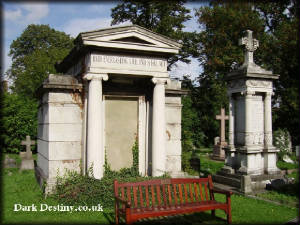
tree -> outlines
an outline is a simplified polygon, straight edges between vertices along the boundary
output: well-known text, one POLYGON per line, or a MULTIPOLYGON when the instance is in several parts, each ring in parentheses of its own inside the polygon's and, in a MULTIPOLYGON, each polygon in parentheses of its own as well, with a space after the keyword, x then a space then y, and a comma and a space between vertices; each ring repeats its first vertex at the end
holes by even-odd
POLYGON ((174 56, 169 59, 169 64, 168 68, 170 69, 173 64, 179 60, 185 62, 190 62, 189 57, 198 53, 194 47, 197 37, 195 33, 189 32, 182 32, 184 27, 183 23, 187 21, 191 18, 189 9, 185 8, 184 4, 186 1, 182 0, 173 2, 163 1, 150 1, 122 0, 122 3, 118 4, 116 7, 111 10, 112 24, 113 25, 128 21, 134 24, 144 27, 153 31, 171 38, 176 40, 183 44, 183 46, 178 55, 174 56))
MULTIPOLYGON (((280 98, 280 109, 274 111, 275 129, 279 127, 287 128, 292 135, 295 144, 299 143, 299 137, 298 133, 299 123, 299 53, 295 49, 299 49, 298 28, 298 16, 297 16, 299 5, 298 1, 288 0, 281 2, 264 2, 257 4, 249 2, 228 3, 216 0, 218 1, 212 1, 209 7, 203 7, 197 10, 195 15, 198 17, 198 23, 205 28, 199 35, 200 41, 198 47, 200 56, 198 58, 200 63, 204 68, 203 72, 199 77, 199 83, 200 83, 197 107, 204 113, 201 117, 205 120, 205 116, 210 116, 216 114, 215 110, 222 106, 227 106, 227 97, 223 94, 223 98, 216 99, 213 93, 218 94, 226 93, 226 85, 223 80, 226 75, 243 62, 243 50, 238 44, 238 39, 244 35, 243 32, 248 29, 252 30, 254 37, 260 41, 260 46, 255 53, 255 63, 272 71, 276 74, 280 74, 280 79, 275 83, 275 100, 280 98), (211 107, 204 107, 207 102, 211 103, 211 107), (288 122, 285 118, 290 118, 288 122)), ((202 123, 204 127, 205 133, 212 144, 214 121, 208 119, 202 123)))
POLYGON ((56 62, 61 60, 66 56, 73 46, 73 39, 68 35, 63 32, 57 31, 49 27, 49 25, 35 25, 33 24, 28 26, 20 36, 11 43, 9 55, 12 57, 12 66, 7 72, 8 77, 13 80, 13 85, 12 90, 17 93, 32 98, 34 97, 35 90, 39 87, 45 78, 51 73, 55 73, 56 71, 54 66, 56 62))
POLYGON ((220 107, 228 108, 228 101, 226 84, 223 78, 237 66, 243 62, 243 49, 238 44, 238 39, 243 36, 243 31, 248 29, 253 30, 255 36, 258 37, 262 36, 264 32, 263 22, 260 18, 258 13, 253 11, 251 4, 247 3, 231 4, 220 4, 216 2, 212 2, 210 6, 199 8, 194 15, 198 18, 199 25, 204 27, 204 30, 199 33, 199 42, 198 47, 199 55, 198 59, 204 71, 198 76, 199 87, 197 87, 193 93, 193 100, 198 112, 198 116, 201 122, 201 128, 207 137, 205 144, 207 146, 212 144, 215 136, 219 135, 220 123, 214 118, 220 111, 220 107))
POLYGON ((0 136, 1 141, 0 143, 0 147, 3 152, 10 153, 18 153, 22 147, 20 141, 26 139, 26 135, 30 135, 34 140, 37 135, 37 108, 38 106, 37 101, 27 98, 21 96, 14 93, 4 93, 2 97, 2 106, 0 123, 2 132, 0 136))
POLYGON ((261 63, 263 63, 276 74, 280 75, 279 80, 275 82, 275 94, 274 99, 280 102, 279 108, 274 108, 273 119, 274 117, 274 129, 287 129, 291 134, 293 145, 299 145, 299 73, 299 1, 293 0, 280 1, 262 2, 254 7, 263 17, 267 34, 267 38, 262 43, 264 46, 264 51, 259 51, 260 55, 261 63))

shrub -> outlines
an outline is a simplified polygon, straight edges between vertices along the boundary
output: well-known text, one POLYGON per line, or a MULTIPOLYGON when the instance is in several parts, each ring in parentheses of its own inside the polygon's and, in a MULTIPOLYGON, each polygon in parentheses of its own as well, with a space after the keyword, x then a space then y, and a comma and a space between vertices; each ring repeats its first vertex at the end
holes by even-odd
MULTIPOLYGON (((32 139, 35 139, 37 135, 37 111, 38 105, 37 101, 33 100, 20 96, 16 94, 4 93, 2 101, 3 105, 2 111, 1 126, 1 130, 2 130, 0 138, 1 138, 0 146, 3 152, 8 153, 18 153, 22 148, 20 144, 23 139, 25 141, 26 135, 30 135, 32 139)), ((35 150, 35 146, 33 146, 32 150, 35 150)))
MULTIPOLYGON (((130 168, 123 168, 119 171, 112 171, 109 165, 105 159, 104 172, 104 177, 100 180, 72 171, 67 171, 64 177, 57 177, 56 191, 51 197, 55 198, 60 202, 66 205, 84 205, 91 206, 96 205, 100 203, 105 208, 113 208, 114 200, 114 193, 113 186, 114 180, 118 180, 118 182, 133 182, 153 179, 157 179, 159 177, 142 177, 138 172, 138 147, 137 140, 132 148, 133 160, 133 166, 130 168)), ((88 174, 93 174, 92 168, 89 168, 88 174)), ((168 177, 165 175, 161 177, 168 177)))

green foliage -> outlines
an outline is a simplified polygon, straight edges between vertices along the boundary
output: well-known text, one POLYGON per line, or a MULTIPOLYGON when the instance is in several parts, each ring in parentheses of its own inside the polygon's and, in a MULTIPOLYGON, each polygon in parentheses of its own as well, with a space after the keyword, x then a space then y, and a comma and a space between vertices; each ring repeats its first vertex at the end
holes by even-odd
MULTIPOLYGON (((2 130, 0 138, 1 138, 1 148, 3 152, 12 153, 17 153, 25 147, 21 145, 21 141, 26 139, 26 135, 30 135, 31 139, 36 139, 37 133, 37 107, 38 105, 37 101, 24 97, 22 97, 16 94, 4 93, 3 98, 3 104, 1 122, 1 130, 2 130)), ((33 146, 31 150, 35 150, 35 146, 33 146)))
POLYGON ((279 129, 275 131, 274 131, 273 135, 274 141, 274 146, 276 146, 280 151, 276 154, 278 155, 278 159, 281 160, 283 159, 283 156, 288 154, 290 140, 290 136, 288 130, 286 129, 279 129))
POLYGON ((170 58, 169 63, 169 68, 178 60, 185 62, 191 62, 188 58, 189 56, 197 54, 197 49, 194 48, 194 44, 197 37, 194 33, 184 32, 182 30, 185 26, 182 24, 187 21, 192 17, 189 14, 190 10, 185 7, 184 4, 187 1, 182 0, 174 2, 158 1, 146 1, 126 0, 122 0, 121 3, 111 10, 112 24, 113 25, 128 21, 134 24, 144 27, 153 31, 171 38, 176 40, 183 44, 183 46, 179 54, 175 56, 170 58))
POLYGON ((24 95, 32 99, 36 90, 50 73, 55 73, 56 71, 54 65, 65 57, 73 46, 72 38, 67 35, 63 32, 57 31, 49 27, 49 25, 35 25, 33 24, 28 26, 18 38, 11 43, 9 55, 12 57, 12 66, 7 72, 8 77, 13 80, 14 83, 12 89, 16 93, 24 95))
MULTIPOLYGON (((215 0, 210 2, 210 7, 202 7, 197 10, 195 15, 198 17, 198 23, 205 29, 199 33, 199 61, 203 68, 203 72, 199 77, 200 88, 205 89, 198 96, 200 101, 205 103, 198 107, 199 110, 209 108, 210 112, 204 112, 204 116, 214 115, 210 109, 215 107, 203 107, 206 102, 213 105, 218 105, 218 107, 226 102, 225 97, 219 100, 214 99, 214 95, 206 94, 206 92, 211 93, 214 88, 222 88, 225 95, 226 85, 221 81, 225 76, 243 62, 243 48, 238 45, 238 40, 244 35, 243 32, 248 29, 252 30, 255 38, 259 40, 259 48, 255 51, 254 60, 257 64, 280 75, 279 80, 274 82, 274 87, 275 95, 273 99, 273 104, 279 102, 279 108, 274 108, 273 113, 274 124, 275 129, 282 128, 287 128, 291 134, 292 140, 295 145, 299 144, 299 52, 295 49, 299 49, 299 37, 298 33, 299 23, 299 2, 292 0, 263 2, 259 3, 246 1, 244 2, 239 1, 234 3, 215 0)), ((205 127, 209 127, 216 128, 214 122, 208 120, 205 127)), ((205 132, 212 144, 211 135, 214 131, 205 132)))
MULTIPOLYGON (((133 164, 131 168, 123 168, 119 171, 112 171, 105 158, 104 172, 104 176, 100 181, 92 177, 94 176, 82 175, 79 173, 72 171, 66 171, 65 176, 61 177, 57 176, 56 193, 52 196, 61 202, 61 203, 71 205, 87 205, 89 206, 96 205, 100 202, 105 208, 112 208, 114 201, 113 186, 114 180, 118 180, 118 182, 129 182, 140 181, 152 179, 154 178, 150 177, 143 177, 139 175, 138 166, 138 143, 136 140, 132 148, 133 160, 133 164)), ((92 167, 88 169, 88 174, 93 174, 92 167)), ((161 177, 167 177, 165 175, 161 177)))
POLYGON ((283 161, 277 161, 277 167, 282 170, 298 169, 299 168, 299 164, 288 163, 283 161))

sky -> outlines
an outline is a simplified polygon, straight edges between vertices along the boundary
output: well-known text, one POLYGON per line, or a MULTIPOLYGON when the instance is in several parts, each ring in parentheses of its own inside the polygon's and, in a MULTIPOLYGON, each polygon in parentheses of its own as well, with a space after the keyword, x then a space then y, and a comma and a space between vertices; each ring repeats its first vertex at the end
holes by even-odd
MULTIPOLYGON (((8 55, 10 46, 13 40, 20 36, 29 24, 47 24, 52 28, 59 31, 63 31, 73 37, 75 37, 81 32, 93 30, 110 27, 111 20, 111 8, 115 7, 118 3, 118 1, 112 1, 80 2, 52 2, 34 1, 36 2, 22 1, 12 2, 4 1, 2 6, 3 14, 3 53, 3 72, 7 71, 11 65, 11 59, 8 55)), ((170 76, 180 78, 184 75, 189 75, 193 78, 197 77, 201 71, 197 59, 192 59, 190 64, 180 62, 175 65, 170 72, 170 76)), ((193 9, 201 7, 205 3, 201 2, 188 2, 184 5, 191 10, 193 18, 184 24, 186 26, 185 31, 200 31, 193 15, 193 9)))

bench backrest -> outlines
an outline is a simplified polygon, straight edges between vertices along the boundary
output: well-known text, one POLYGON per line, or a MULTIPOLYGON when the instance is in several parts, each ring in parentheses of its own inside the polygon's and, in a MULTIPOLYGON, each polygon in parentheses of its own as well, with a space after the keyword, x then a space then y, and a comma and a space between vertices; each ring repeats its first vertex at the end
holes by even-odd
POLYGON ((211 191, 213 187, 211 176, 206 177, 208 178, 182 178, 160 179, 139 182, 129 183, 119 183, 115 180, 114 186, 115 196, 119 197, 124 200, 130 202, 133 208, 144 208, 166 206, 174 206, 187 203, 199 202, 213 200, 213 195, 211 191))

